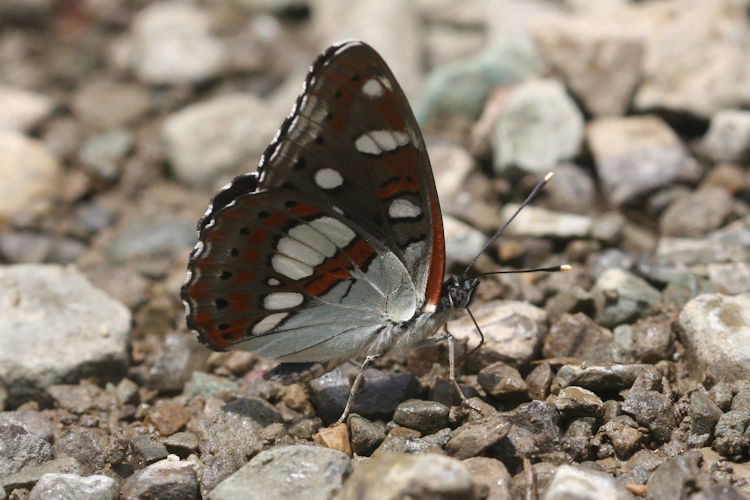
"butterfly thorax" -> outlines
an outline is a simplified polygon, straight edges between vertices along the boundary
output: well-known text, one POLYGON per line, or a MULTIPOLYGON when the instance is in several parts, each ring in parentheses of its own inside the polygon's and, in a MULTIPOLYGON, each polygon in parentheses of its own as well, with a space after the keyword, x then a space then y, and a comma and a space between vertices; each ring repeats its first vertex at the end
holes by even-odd
POLYGON ((440 299, 436 308, 432 312, 424 309, 416 313, 410 320, 392 324, 374 340, 369 350, 370 354, 382 354, 391 350, 396 350, 413 346, 423 340, 436 335, 441 327, 458 311, 467 307, 471 301, 475 290, 479 283, 479 279, 472 279, 461 276, 453 276, 443 283, 440 299))

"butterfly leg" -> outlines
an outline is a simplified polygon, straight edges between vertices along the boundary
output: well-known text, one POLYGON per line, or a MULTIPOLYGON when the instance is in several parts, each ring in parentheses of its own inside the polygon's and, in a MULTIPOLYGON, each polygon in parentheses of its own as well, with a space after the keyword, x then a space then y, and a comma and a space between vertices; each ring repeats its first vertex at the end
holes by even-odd
POLYGON ((342 414, 337 422, 340 423, 344 422, 350 411, 354 396, 358 390, 364 376, 364 373, 367 367, 375 360, 382 358, 383 354, 367 355, 363 362, 351 388, 347 402, 342 414))
POLYGON ((447 326, 444 324, 444 334, 440 336, 426 339, 422 341, 417 345, 421 347, 445 341, 448 343, 449 357, 449 380, 454 387, 461 400, 461 405, 479 411, 479 409, 472 405, 466 397, 460 387, 456 379, 455 358, 455 339, 451 333, 447 330, 447 326))

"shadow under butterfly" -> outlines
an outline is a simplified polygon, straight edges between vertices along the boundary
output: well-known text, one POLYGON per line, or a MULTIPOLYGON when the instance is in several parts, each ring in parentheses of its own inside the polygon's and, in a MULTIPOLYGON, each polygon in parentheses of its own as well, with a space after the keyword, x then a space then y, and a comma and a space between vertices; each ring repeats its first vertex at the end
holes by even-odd
POLYGON ((202 343, 216 350, 242 349, 281 363, 264 377, 290 384, 316 378, 347 360, 365 355, 339 421, 345 421, 368 365, 393 349, 448 342, 450 379, 464 405, 469 403, 456 382, 454 338, 443 328, 456 310, 467 309, 483 274, 566 270, 568 266, 468 275, 477 259, 553 176, 548 174, 459 276, 444 279, 445 255, 442 218, 433 176, 422 135, 405 96, 389 68, 374 49, 362 42, 349 40, 332 45, 313 62, 297 102, 262 157, 257 171, 238 177, 215 194, 198 224, 199 240, 189 258, 187 278, 181 290, 188 325, 202 343))

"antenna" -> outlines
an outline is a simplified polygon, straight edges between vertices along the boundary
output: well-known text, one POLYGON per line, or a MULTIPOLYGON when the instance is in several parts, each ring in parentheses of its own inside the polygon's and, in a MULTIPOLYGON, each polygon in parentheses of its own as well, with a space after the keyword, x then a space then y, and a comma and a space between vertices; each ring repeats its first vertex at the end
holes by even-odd
MULTIPOLYGON (((519 214, 523 208, 536 198, 539 193, 554 175, 554 172, 548 172, 545 176, 534 188, 515 212, 504 224, 485 244, 465 269, 462 275, 467 276, 470 269, 471 269, 478 259, 489 247, 504 231, 507 227, 515 218, 519 214)), ((514 272, 553 271, 568 270, 561 268, 565 266, 556 266, 560 269, 547 268, 530 270, 516 271, 514 272)), ((482 275, 513 272, 515 271, 499 271, 501 272, 489 273, 485 273, 482 275)), ((566 267, 570 270, 570 265, 566 267)))

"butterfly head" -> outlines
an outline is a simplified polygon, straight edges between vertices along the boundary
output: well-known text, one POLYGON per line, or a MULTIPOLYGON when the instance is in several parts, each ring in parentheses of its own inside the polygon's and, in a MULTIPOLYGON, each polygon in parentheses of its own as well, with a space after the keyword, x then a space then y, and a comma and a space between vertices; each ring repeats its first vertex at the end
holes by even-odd
POLYGON ((443 296, 446 301, 446 305, 454 309, 464 309, 470 304, 475 290, 480 282, 480 278, 469 278, 465 276, 452 276, 445 281, 443 285, 443 296))

